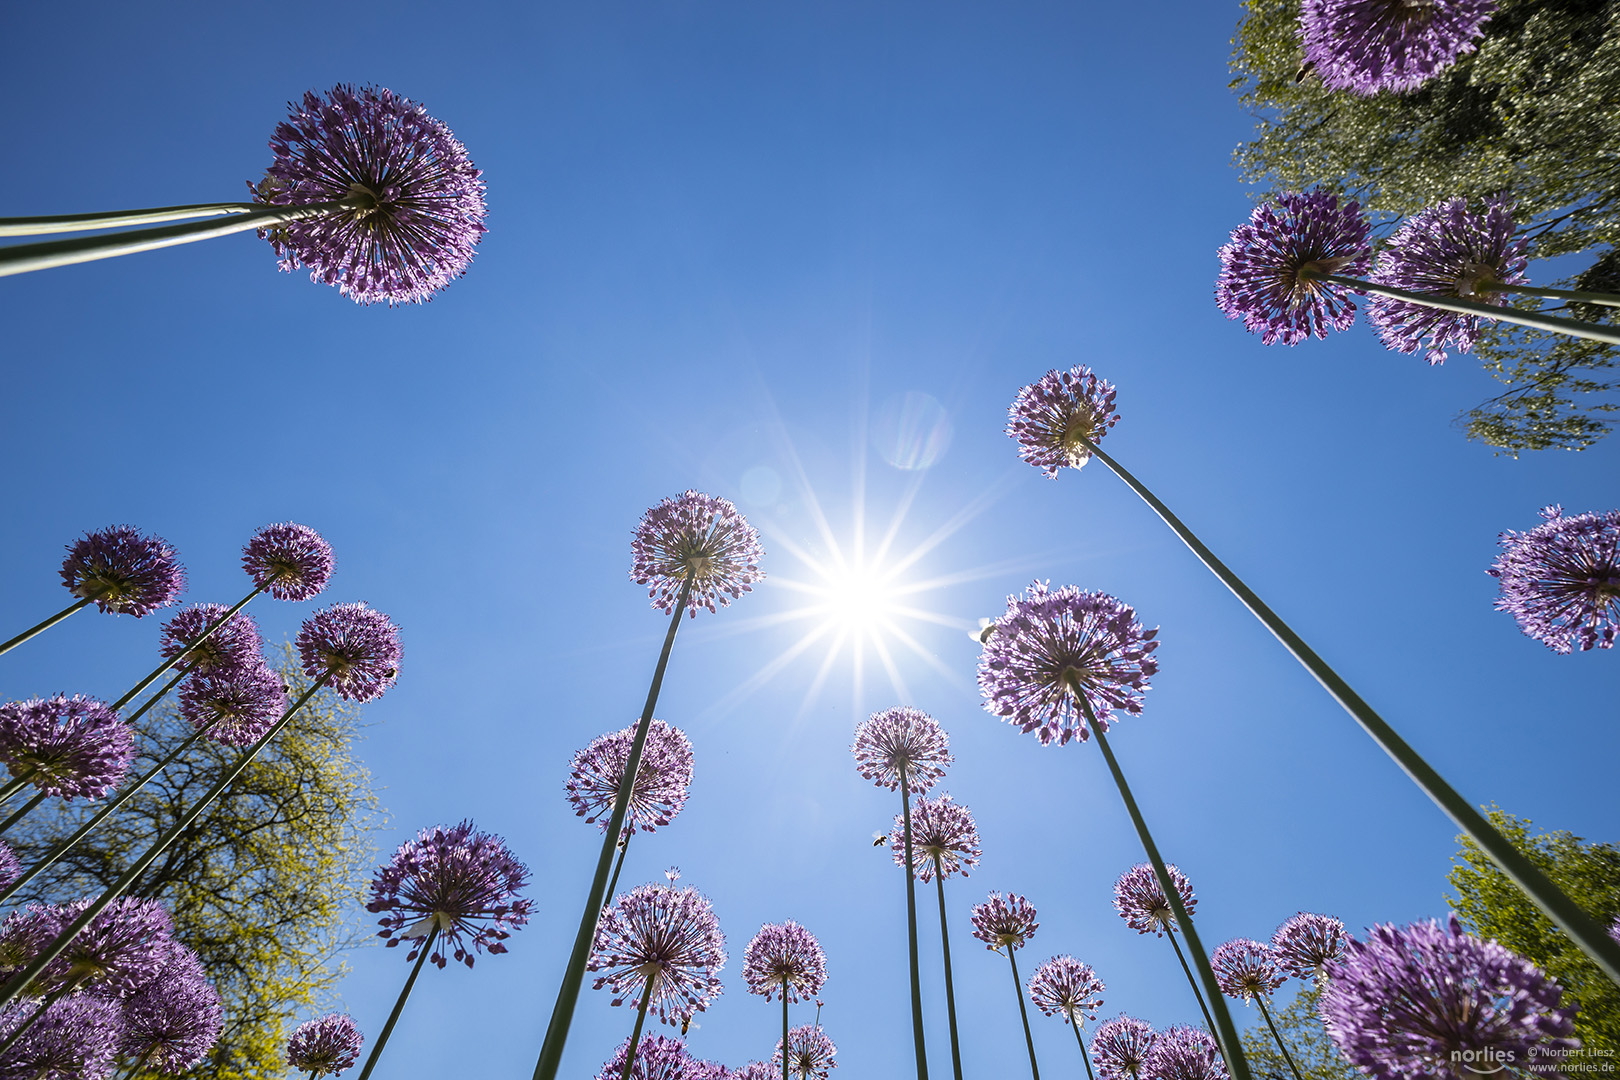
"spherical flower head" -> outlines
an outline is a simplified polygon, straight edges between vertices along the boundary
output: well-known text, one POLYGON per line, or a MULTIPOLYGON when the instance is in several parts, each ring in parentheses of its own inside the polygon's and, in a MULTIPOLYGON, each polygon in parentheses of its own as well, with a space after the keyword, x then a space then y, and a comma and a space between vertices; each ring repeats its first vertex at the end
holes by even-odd
POLYGON ((134 755, 133 732, 117 713, 98 700, 78 695, 71 697, 59 695, 49 699, 36 698, 0 705, 0 759, 15 777, 25 776, 44 794, 68 798, 100 798, 121 782, 134 755))
POLYGON ((1086 592, 1070 585, 1052 591, 1045 582, 1035 581, 1021 597, 1009 597, 1007 612, 996 620, 980 654, 978 679, 986 710, 1027 732, 1034 732, 1043 745, 1091 737, 1078 695, 1082 695, 1099 725, 1107 732, 1116 709, 1135 715, 1142 711, 1142 696, 1158 666, 1155 657, 1157 629, 1144 629, 1130 606, 1102 592, 1086 592))
MULTIPOLYGON (((36 903, 9 914, 0 925, 0 976, 8 976, 25 967, 47 946, 51 944, 66 926, 61 917, 62 909, 57 905, 36 903)), ((51 974, 59 974, 63 966, 55 962, 51 974)))
MULTIPOLYGON (((41 977, 43 989, 65 984, 80 988, 98 988, 102 993, 123 998, 141 989, 158 977, 171 961, 174 949, 172 920, 166 908, 157 901, 127 896, 118 898, 92 919, 74 938, 41 977)), ((60 925, 65 929, 91 905, 92 899, 83 899, 58 906, 60 925)))
POLYGON ((932 717, 918 709, 900 706, 875 713, 857 727, 851 748, 860 774, 878 786, 896 790, 904 777, 909 793, 916 795, 927 791, 941 778, 953 759, 948 750, 948 736, 932 717))
POLYGON ((1145 1064, 1157 1035, 1149 1023, 1123 1014, 1100 1025, 1092 1041, 1090 1051, 1096 1065, 1098 1074, 1106 1080, 1140 1080, 1144 1073, 1145 1064))
POLYGON ((728 1080, 774 1080, 781 1075, 780 1064, 774 1065, 769 1062, 753 1061, 731 1071, 728 1080))
POLYGON ((1009 407, 1006 434, 1017 441, 1019 457, 1054 479, 1062 467, 1081 468, 1092 456, 1085 442, 1098 443, 1119 418, 1114 411, 1115 386, 1099 378, 1084 364, 1063 372, 1053 369, 1035 383, 1023 387, 1009 407))
POLYGON ((267 590, 276 600, 301 601, 313 598, 325 589, 334 568, 334 556, 330 545, 313 529, 297 523, 288 522, 268 525, 258 530, 243 549, 243 566, 256 585, 267 590))
POLYGON ((1218 1044, 1204 1029, 1176 1025, 1157 1035, 1144 1065, 1144 1072, 1155 1080, 1226 1080, 1229 1074, 1218 1044))
POLYGON ((804 1080, 826 1080, 831 1069, 836 1068, 838 1063, 833 1060, 837 1052, 836 1046, 818 1025, 804 1025, 789 1030, 785 1047, 779 1039, 772 1060, 777 1069, 781 1067, 785 1052, 789 1075, 804 1080))
POLYGON ((1274 958, 1285 973, 1298 978, 1321 976, 1327 965, 1340 959, 1349 937, 1341 920, 1328 916, 1302 912, 1287 920, 1274 934, 1271 945, 1274 958))
POLYGON ((588 970, 602 972, 593 985, 597 990, 610 985, 615 995, 611 1004, 639 1007, 650 975, 653 979, 648 1007, 665 1023, 687 1022, 724 991, 718 973, 726 962, 725 941, 709 901, 695 889, 647 884, 622 895, 605 910, 600 921, 588 970))
POLYGON ((1562 988, 1533 964, 1500 945, 1465 933, 1453 914, 1447 928, 1432 920, 1401 927, 1385 924, 1372 927, 1365 940, 1351 940, 1342 960, 1329 966, 1319 1005, 1325 1028, 1347 1059, 1377 1080, 1412 1080, 1450 1074, 1456 1061, 1480 1063, 1485 1069, 1505 1061, 1531 1062, 1539 1054, 1558 1061, 1559 1053, 1580 1045, 1572 1036, 1575 1008, 1560 1008, 1562 988))
POLYGON ((262 738, 281 718, 287 705, 284 685, 279 675, 261 663, 254 666, 195 676, 186 682, 180 694, 180 714, 199 731, 206 731, 209 738, 229 746, 248 746, 262 738))
POLYGON ((349 1015, 341 1013, 331 1013, 299 1025, 289 1039, 286 1049, 286 1061, 290 1067, 317 1077, 340 1074, 356 1063, 365 1039, 349 1015))
POLYGON ((1031 1001, 1047 1016, 1059 1016, 1067 1023, 1081 1024, 1096 1017, 1096 1012, 1103 1005, 1102 993, 1106 988, 1091 967, 1070 956, 1063 955, 1052 958, 1040 966, 1029 980, 1028 987, 1031 1001))
POLYGON ((326 684, 342 698, 364 703, 380 696, 396 682, 402 652, 398 629, 387 616, 363 603, 337 604, 316 613, 303 623, 296 640, 304 671, 312 679, 327 678, 326 684))
POLYGON ((1363 275, 1370 261, 1369 225, 1358 203, 1320 189, 1302 193, 1284 193, 1254 209, 1248 222, 1238 227, 1218 253, 1222 267, 1216 283, 1216 302, 1230 319, 1242 319, 1248 331, 1261 334, 1265 346, 1280 341, 1292 346, 1312 335, 1324 339, 1329 329, 1346 330, 1354 323, 1356 308, 1344 287, 1311 278, 1312 274, 1363 275))
MULTIPOLYGON (((954 802, 949 793, 933 798, 919 798, 912 808, 912 845, 916 876, 924 883, 930 882, 936 872, 945 878, 957 873, 967 876, 967 868, 977 864, 982 854, 975 822, 968 808, 954 802)), ((896 814, 894 828, 888 837, 895 865, 905 867, 904 817, 896 814)))
POLYGON ((7 1037, 25 1022, 30 1025, 0 1060, 0 1080, 105 1080, 112 1075, 117 1062, 123 1030, 122 1009, 117 1001, 93 994, 72 994, 50 1005, 37 1020, 32 1020, 40 1005, 31 999, 14 1002, 0 1010, 0 1039, 7 1037))
POLYGON ((407 961, 415 959, 427 934, 437 927, 431 959, 441 969, 446 966, 446 946, 453 948, 454 958, 472 968, 475 952, 506 953, 504 942, 512 930, 527 924, 532 901, 517 895, 528 883, 528 869, 509 852, 500 837, 477 831, 470 820, 453 826, 437 826, 420 831, 415 839, 401 845, 389 864, 379 869, 371 884, 367 911, 386 914, 378 921, 389 948, 408 940, 411 946, 407 961))
POLYGON ((1256 996, 1266 998, 1287 979, 1280 970, 1275 957, 1267 945, 1251 939, 1233 939, 1220 946, 1210 960, 1219 987, 1225 995, 1249 1002, 1256 996))
POLYGON ((1525 634, 1541 641, 1557 653, 1612 647, 1620 624, 1620 510, 1564 517, 1561 506, 1553 505, 1542 510, 1543 523, 1524 533, 1505 531, 1498 540, 1503 549, 1487 572, 1499 580, 1500 595, 1494 608, 1512 614, 1525 634))
MULTIPOLYGON (((1140 934, 1153 933, 1159 937, 1176 930, 1176 921, 1172 907, 1151 865, 1139 864, 1119 878, 1114 889, 1114 906, 1126 923, 1140 934)), ((1196 899, 1187 877, 1173 864, 1167 864, 1166 870, 1189 918, 1195 913, 1196 899)))
POLYGON ((245 612, 239 612, 208 633, 229 609, 218 603, 196 603, 183 608, 163 624, 160 642, 160 653, 167 659, 180 658, 189 674, 199 674, 262 665, 262 640, 253 617, 245 612))
POLYGON ((9 845, 0 841, 0 890, 7 888, 21 873, 20 863, 16 855, 9 845))
POLYGON ((75 596, 92 599, 103 612, 126 613, 140 618, 154 610, 174 604, 187 585, 185 575, 174 550, 160 537, 143 535, 130 526, 112 526, 86 535, 69 546, 60 572, 65 586, 75 596))
MULTIPOLYGON (((706 1063, 699 1062, 688 1054, 681 1039, 654 1034, 640 1040, 636 1050, 636 1057, 629 1074, 630 1080, 696 1080, 706 1063)), ((630 1039, 626 1038, 596 1075, 595 1080, 621 1080, 625 1076, 624 1067, 630 1048, 630 1039)))
MULTIPOLYGON (((1413 214, 1394 234, 1379 255, 1371 281, 1396 288, 1499 305, 1506 304, 1506 295, 1487 286, 1524 283, 1527 241, 1516 238, 1512 203, 1504 198, 1487 198, 1480 213, 1469 213, 1467 199, 1456 198, 1413 214)), ((1428 337, 1426 359, 1433 366, 1444 362, 1448 343, 1466 353, 1472 348, 1480 317, 1375 295, 1369 299, 1368 317, 1389 349, 1408 354, 1416 352, 1428 337)))
POLYGON ((359 204, 334 215, 287 223, 266 231, 286 272, 308 265, 312 280, 333 285, 356 302, 421 303, 464 273, 485 230, 485 186, 464 147, 444 124, 429 115, 421 105, 385 89, 337 85, 324 96, 307 91, 300 104, 289 104, 289 119, 277 125, 269 145, 275 156, 261 183, 251 186, 255 200, 272 205, 293 205, 357 199, 359 204))
POLYGON ((177 1075, 197 1065, 214 1045, 223 1026, 223 1011, 218 993, 208 981, 196 955, 180 944, 171 942, 170 959, 158 976, 124 1002, 124 1032, 121 1052, 163 1072, 177 1075))
POLYGON ((790 1003, 810 1000, 819 992, 827 977, 825 955, 814 934, 791 920, 784 924, 765 924, 745 948, 743 974, 750 992, 772 1000, 775 994, 782 993, 790 1003))
POLYGON ((688 490, 679 496, 667 498, 645 512, 633 535, 631 579, 648 587, 655 609, 671 613, 687 580, 692 583, 686 604, 692 618, 701 606, 715 613, 717 603, 724 607, 765 577, 758 567, 763 555, 758 533, 726 499, 688 490))
POLYGON ((998 951, 1004 948, 1015 950, 1023 946, 1033 935, 1038 927, 1036 908, 1021 895, 992 892, 984 903, 976 905, 972 910, 973 936, 986 944, 989 950, 998 951))
MULTIPOLYGON (((639 830, 650 832, 671 822, 685 805, 692 777, 693 753, 690 742, 681 730, 654 717, 650 722, 628 804, 624 829, 626 834, 639 830)), ((565 794, 578 815, 606 830, 634 739, 635 725, 599 737, 574 755, 565 794)))
POLYGON ((1458 55, 1473 51, 1483 26, 1497 8, 1497 0, 1303 0, 1299 26, 1306 60, 1327 88, 1371 96, 1381 90, 1404 92, 1413 90, 1456 61, 1458 55))

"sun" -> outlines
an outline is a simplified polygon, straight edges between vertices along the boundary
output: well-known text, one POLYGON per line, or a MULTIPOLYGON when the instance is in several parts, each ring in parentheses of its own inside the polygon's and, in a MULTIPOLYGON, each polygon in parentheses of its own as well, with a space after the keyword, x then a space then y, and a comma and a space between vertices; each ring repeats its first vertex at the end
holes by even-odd
POLYGON ((810 586, 811 607, 817 609, 815 614, 838 630, 857 635, 865 635, 879 631, 900 613, 900 590, 891 574, 856 564, 822 570, 822 580, 810 586))

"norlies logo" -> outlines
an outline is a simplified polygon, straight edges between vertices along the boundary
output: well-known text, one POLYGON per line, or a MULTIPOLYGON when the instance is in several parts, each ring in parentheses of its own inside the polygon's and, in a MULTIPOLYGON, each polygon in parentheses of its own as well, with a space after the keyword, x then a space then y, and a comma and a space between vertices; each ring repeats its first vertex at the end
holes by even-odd
POLYGON ((1459 1050, 1450 1052, 1450 1060, 1455 1065, 1460 1065, 1470 1072, 1482 1075, 1497 1073, 1511 1066, 1516 1060, 1515 1052, 1487 1048, 1479 1050, 1459 1050))

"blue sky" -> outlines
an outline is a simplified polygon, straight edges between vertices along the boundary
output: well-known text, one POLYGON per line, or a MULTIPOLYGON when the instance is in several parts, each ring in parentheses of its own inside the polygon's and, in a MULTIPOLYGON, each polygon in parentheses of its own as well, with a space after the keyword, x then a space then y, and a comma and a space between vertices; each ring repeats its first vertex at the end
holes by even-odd
MULTIPOLYGON (((992 888, 1027 894, 1042 920, 1022 967, 1064 951, 1095 965, 1108 1005, 1165 1025, 1198 1017, 1168 947, 1130 932, 1109 907, 1111 882, 1142 856, 1094 747, 1043 748, 981 710, 967 629, 1035 577, 1113 592, 1162 629, 1161 668, 1143 713, 1112 740, 1163 850, 1193 878, 1204 940, 1265 936, 1299 908, 1341 915, 1352 927, 1440 915, 1454 830, 1128 491, 1097 465, 1050 482, 1020 462, 1001 429, 1013 393, 1051 368, 1085 362, 1118 385, 1122 419, 1107 443, 1468 796, 1597 840, 1617 837, 1614 655, 1554 656, 1492 610, 1495 537, 1555 501, 1575 512, 1616 506, 1619 444, 1513 460, 1464 441, 1451 419, 1494 391, 1470 357, 1437 368, 1385 351, 1366 327, 1292 349, 1263 347, 1213 306, 1214 251, 1250 205, 1228 156, 1252 125, 1225 86, 1236 4, 1076 5, 656 3, 633 5, 476 4, 337 11, 327 5, 18 6, 6 14, 4 212, 42 214, 240 198, 270 159, 265 143, 290 98, 340 82, 381 84, 423 103, 461 138, 489 183, 489 232, 467 276, 421 309, 358 308, 332 289, 277 271, 269 248, 250 235, 0 282, 7 471, 0 626, 22 627, 60 605, 60 547, 85 530, 124 521, 168 537, 189 566, 194 600, 240 596, 239 547, 259 524, 292 518, 322 530, 339 554, 328 602, 366 599, 404 627, 400 685, 371 708, 364 754, 393 818, 383 853, 420 827, 469 817, 505 837, 534 872, 535 918, 504 955, 422 978, 380 1076, 529 1075, 582 900, 598 837, 562 800, 570 753, 637 714, 665 622, 627 578, 629 534, 646 506, 689 487, 731 497, 765 535, 767 581, 729 610, 684 625, 658 712, 694 741, 697 775, 686 812, 632 849, 626 881, 654 880, 671 863, 714 900, 734 957, 691 1049, 733 1064, 769 1053, 778 1013, 744 991, 740 954, 760 923, 795 918, 820 935, 830 957, 823 1018, 847 1080, 901 1075, 909 1068, 902 877, 869 842, 898 806, 856 774, 846 748, 860 718, 901 702, 928 710, 948 729, 958 761, 942 785, 977 814, 985 862, 948 886, 966 1067, 981 1076, 1023 1053, 1005 962, 967 937, 966 911, 992 888), (917 650, 888 638, 895 678, 874 649, 827 658, 826 637, 773 668, 817 623, 800 615, 812 560, 852 554, 862 529, 868 556, 889 532, 914 604, 944 621, 902 620, 917 650)), ((150 665, 159 621, 81 616, 0 664, 0 694, 118 693, 150 665)), ((355 953, 341 1003, 375 1034, 406 970, 398 950, 355 953)), ((587 1077, 628 1032, 633 1016, 586 990, 564 1072, 587 1077)), ((932 915, 923 919, 931 1064, 949 1069, 932 915)), ((1036 1044, 1054 1075, 1077 1070, 1070 1033, 1034 1016, 1036 1044)), ((278 639, 317 606, 258 602, 255 617, 278 639)))

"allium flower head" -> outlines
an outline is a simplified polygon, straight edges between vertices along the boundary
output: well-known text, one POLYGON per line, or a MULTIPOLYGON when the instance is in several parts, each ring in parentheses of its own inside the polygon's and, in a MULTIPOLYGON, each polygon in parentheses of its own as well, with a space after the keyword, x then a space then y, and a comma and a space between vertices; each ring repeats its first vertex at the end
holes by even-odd
MULTIPOLYGON (((982 854, 975 822, 967 807, 955 803, 947 792, 935 798, 919 798, 912 808, 912 844, 916 875, 924 883, 931 881, 936 871, 946 878, 958 872, 967 877, 967 868, 977 864, 982 854)), ((903 815, 896 815, 895 825, 888 838, 895 865, 905 867, 903 815)))
MULTIPOLYGON (((1456 198, 1418 212, 1404 222, 1380 253, 1371 280, 1390 287, 1499 305, 1506 304, 1506 295, 1484 287, 1494 283, 1523 284, 1527 241, 1515 238, 1512 203, 1504 198, 1487 198, 1480 213, 1469 213, 1467 198, 1456 198)), ((1444 362, 1448 343, 1466 353, 1472 348, 1480 317, 1374 295, 1369 301, 1368 316, 1389 349, 1409 354, 1417 351, 1428 337, 1426 358, 1432 366, 1444 362)))
POLYGON ((206 730, 209 738, 230 746, 247 746, 257 741, 269 731, 282 716, 287 705, 284 685, 280 675, 261 664, 193 677, 186 682, 180 694, 180 713, 197 731, 206 730))
MULTIPOLYGON (((826 1080, 831 1069, 836 1068, 838 1063, 833 1060, 837 1052, 836 1046, 818 1025, 805 1025, 789 1029, 785 1050, 789 1075, 804 1080, 826 1080)), ((784 1046, 779 1039, 772 1061, 779 1069, 784 1056, 784 1046)))
POLYGON ((1015 950, 1023 946, 1037 930, 1036 909, 1021 895, 1009 894, 1004 897, 998 892, 992 892, 985 902, 974 906, 972 910, 973 936, 985 943, 990 950, 999 951, 1004 948, 1015 950))
POLYGON ((342 698, 359 702, 370 701, 380 696, 396 681, 402 653, 398 629, 387 616, 363 603, 338 604, 318 612, 305 621, 295 641, 305 673, 314 680, 330 674, 327 685, 342 698))
POLYGON ((131 526, 112 526, 86 535, 69 546, 60 572, 65 586, 74 596, 92 598, 103 612, 126 613, 139 618, 158 608, 173 605, 186 586, 185 573, 174 550, 158 536, 144 536, 131 526))
MULTIPOLYGON (((61 917, 62 910, 58 905, 33 903, 8 915, 0 925, 0 975, 9 975, 25 967, 47 946, 52 943, 66 926, 61 917)), ((59 973, 62 967, 59 963, 54 970, 59 973)))
MULTIPOLYGON (((118 898, 87 924, 43 973, 37 984, 44 990, 63 985, 86 988, 95 987, 109 996, 124 997, 137 991, 156 979, 169 963, 173 955, 172 921, 167 910, 157 901, 127 896, 118 898)), ((65 929, 91 905, 92 899, 83 899, 58 906, 53 914, 57 926, 65 929)))
POLYGON ((768 1062, 753 1061, 731 1071, 728 1080, 774 1080, 779 1077, 781 1072, 779 1064, 775 1066, 768 1062))
MULTIPOLYGON (((641 1039, 636 1050, 636 1057, 629 1074, 630 1080, 698 1080, 713 1075, 709 1063, 699 1061, 688 1054, 681 1039, 654 1034, 641 1039)), ((631 1042, 627 1037, 597 1074, 595 1080, 621 1080, 625 1076, 624 1069, 631 1042)))
POLYGON ((899 706, 876 713, 858 726, 852 747, 859 773, 879 786, 894 790, 900 786, 903 772, 908 791, 914 795, 925 793, 943 776, 945 768, 953 761, 948 749, 949 741, 943 729, 926 713, 914 708, 899 706))
MULTIPOLYGON (((1166 931, 1175 932, 1176 922, 1172 907, 1151 865, 1139 864, 1119 878, 1114 889, 1114 906, 1126 923, 1140 934, 1153 933, 1161 937, 1166 931)), ((1196 897, 1186 876, 1173 864, 1166 864, 1166 870, 1190 919, 1196 909, 1196 897)))
POLYGON ((1228 996, 1250 1001, 1256 996, 1267 997, 1286 980, 1271 949, 1263 943, 1249 939, 1233 939, 1220 946, 1210 959, 1219 989, 1228 996))
MULTIPOLYGON (((693 754, 690 742, 682 731, 654 717, 650 722, 636 776, 632 786, 624 829, 627 834, 638 829, 649 832, 669 823, 684 808, 692 778, 693 754)), ((574 755, 566 792, 576 814, 606 830, 634 739, 635 725, 599 737, 574 755)))
POLYGON ((1160 1033, 1154 1038, 1151 1050, 1144 1064, 1144 1072, 1155 1080, 1227 1080, 1228 1070, 1217 1043, 1204 1029, 1176 1025, 1160 1033))
POLYGON ((813 999, 827 979, 825 955, 814 934, 791 920, 784 924, 765 924, 745 948, 743 974, 751 993, 762 995, 769 1002, 777 992, 784 994, 790 1003, 813 999))
POLYGON ((1091 1056, 1095 1060, 1098 1073, 1106 1080, 1139 1080, 1143 1075, 1146 1061, 1157 1035, 1149 1023, 1123 1014, 1100 1025, 1091 1043, 1091 1056))
POLYGON ((677 497, 667 498, 645 512, 633 535, 631 579, 648 587, 655 609, 672 613, 684 582, 690 577, 692 585, 686 604, 692 618, 701 606, 714 613, 717 602, 724 607, 765 577, 758 567, 763 554, 758 535, 730 501, 690 490, 677 497))
POLYGON ((371 884, 367 911, 386 913, 379 923, 389 948, 407 940, 412 944, 407 960, 415 959, 428 932, 438 927, 431 958, 442 970, 446 965, 445 944, 452 946, 454 958, 472 968, 475 952, 504 953, 512 930, 527 924, 532 901, 517 895, 528 883, 528 869, 510 853, 499 836, 476 831, 471 820, 452 826, 437 826, 421 830, 415 839, 400 845, 389 865, 379 868, 371 884))
POLYGON ((1009 721, 1026 733, 1035 732, 1043 745, 1091 737, 1083 712, 1077 700, 1075 682, 1104 731, 1108 730, 1116 708, 1133 715, 1142 712, 1142 697, 1159 665, 1151 654, 1158 646, 1156 629, 1144 629, 1130 606, 1102 592, 1084 592, 1070 585, 1052 591, 1045 582, 1035 581, 1021 597, 1009 597, 1007 613, 996 620, 979 657, 978 680, 986 710, 1009 721))
POLYGON ((422 303, 464 273, 485 230, 485 186, 465 149, 444 124, 428 115, 423 106, 385 89, 336 86, 323 97, 307 91, 301 104, 289 104, 290 118, 277 126, 269 144, 275 157, 260 185, 250 185, 256 200, 273 205, 320 203, 360 196, 363 204, 335 215, 287 223, 267 232, 286 272, 308 265, 312 280, 332 285, 357 302, 422 303))
POLYGON ((200 639, 229 609, 218 603, 196 603, 183 608, 163 624, 160 645, 161 654, 167 659, 182 657, 189 673, 196 674, 228 670, 248 666, 262 665, 262 640, 255 622, 247 612, 238 612, 199 643, 200 639))
POLYGON ((1063 955, 1054 957, 1041 965, 1031 977, 1028 986, 1031 1001, 1047 1016, 1059 1016, 1067 1023, 1081 1024, 1096 1017, 1096 1012, 1103 1005, 1102 993, 1106 988, 1091 967, 1070 956, 1063 955))
POLYGON ((31 1000, 16 1001, 0 1010, 0 1040, 8 1036, 24 1023, 30 1025, 0 1060, 0 1080, 107 1080, 116 1066, 123 1028, 122 1010, 118 1001, 91 994, 74 994, 51 1004, 37 1021, 32 1019, 39 1006, 31 1000))
POLYGON ((1525 634, 1545 643, 1557 653, 1612 647, 1620 624, 1620 510, 1563 517, 1562 507, 1554 505, 1540 511, 1545 522, 1524 533, 1504 531, 1498 540, 1503 549, 1487 572, 1499 580, 1500 596, 1494 608, 1512 614, 1525 634))
POLYGON ((0 890, 7 888, 19 876, 21 869, 19 860, 9 845, 0 841, 0 890))
POLYGON ((1039 380, 1021 389, 1009 408, 1006 434, 1017 441, 1020 458, 1043 471, 1049 478, 1055 478, 1062 467, 1082 467, 1091 456, 1081 437, 1097 443, 1119 419, 1114 410, 1115 386, 1099 378, 1084 364, 1063 372, 1053 369, 1039 380))
POLYGON ((313 529, 297 523, 287 522, 264 526, 255 533, 243 550, 243 567, 257 585, 266 588, 275 599, 297 601, 313 598, 325 589, 334 568, 334 556, 330 545, 313 529))
POLYGON ((197 1065, 214 1045, 223 1026, 223 1011, 218 993, 208 981, 196 955, 179 943, 171 943, 169 960, 156 978, 124 1001, 123 1053, 167 1074, 178 1075, 197 1065))
POLYGON ((602 973, 593 984, 596 990, 611 985, 615 996, 611 1004, 639 1006, 650 975, 654 976, 648 1008, 666 1023, 687 1022, 724 991, 718 973, 726 961, 724 938, 709 901, 695 889, 647 884, 620 896, 602 915, 588 969, 602 973))
POLYGON ((27 776, 30 783, 49 796, 99 798, 120 784, 134 755, 133 733, 118 714, 98 700, 78 695, 71 697, 59 695, 49 699, 36 698, 0 705, 0 759, 14 776, 27 776))
POLYGON ((1228 243, 1217 252, 1222 266, 1216 285, 1216 302, 1230 319, 1242 319, 1248 331, 1261 334, 1263 344, 1296 344, 1310 335, 1325 339, 1328 329, 1345 330, 1353 324, 1356 310, 1344 287, 1308 278, 1301 272, 1364 275, 1370 261, 1369 226, 1358 203, 1319 189, 1302 193, 1284 193, 1254 209, 1248 222, 1234 230, 1228 243))
POLYGON ((1328 916, 1302 912, 1287 920, 1274 934, 1271 945, 1274 958, 1285 973, 1298 978, 1320 976, 1327 965, 1340 959, 1349 937, 1341 920, 1328 916))
POLYGON ((1500 945, 1465 933, 1453 914, 1447 929, 1431 920, 1400 928, 1386 924, 1372 927, 1365 940, 1351 940, 1341 961, 1329 966, 1319 1005, 1325 1028, 1347 1059, 1378 1080, 1413 1080, 1451 1074, 1455 1061, 1478 1062, 1486 1069, 1503 1061, 1529 1062, 1540 1053, 1557 1061, 1558 1052, 1580 1045, 1571 1037, 1575 1008, 1560 1008, 1562 988, 1534 965, 1500 945))
POLYGON ((349 1015, 341 1013, 331 1013, 299 1025, 289 1039, 286 1050, 286 1059, 289 1066, 315 1077, 340 1074, 356 1063, 365 1039, 349 1015))
POLYGON ((1450 65, 1463 53, 1472 52, 1483 26, 1497 8, 1497 0, 1303 0, 1300 27, 1306 60, 1328 88, 1370 96, 1381 90, 1404 92, 1413 90, 1450 65))

